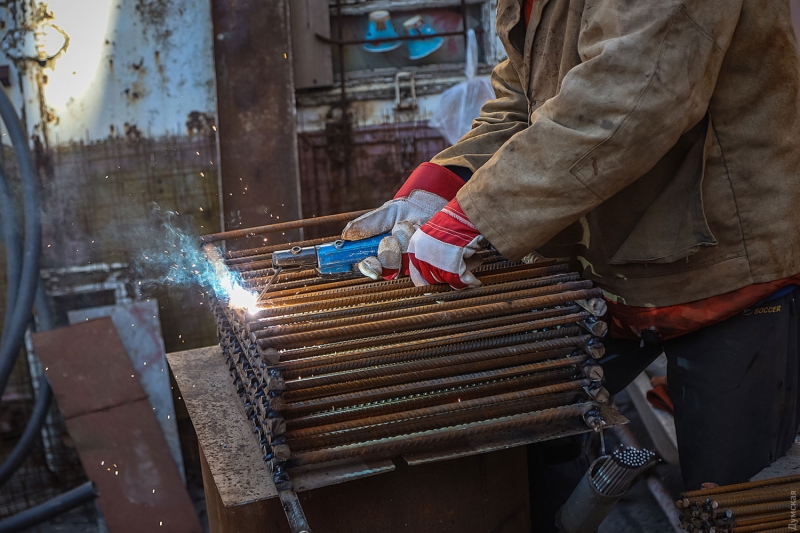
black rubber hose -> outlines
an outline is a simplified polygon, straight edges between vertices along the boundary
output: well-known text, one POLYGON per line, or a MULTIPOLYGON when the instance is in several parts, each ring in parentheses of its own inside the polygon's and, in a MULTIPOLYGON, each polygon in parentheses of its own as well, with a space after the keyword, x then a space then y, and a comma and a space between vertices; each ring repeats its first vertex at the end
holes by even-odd
POLYGON ((52 399, 52 391, 46 378, 42 376, 38 393, 33 412, 21 437, 10 454, 0 466, 0 486, 7 482, 23 462, 33 447, 34 443, 39 436, 42 427, 48 414, 52 399))
POLYGON ((0 533, 13 533, 22 531, 62 514, 67 511, 93 500, 97 495, 93 482, 88 482, 42 504, 0 521, 0 533))
POLYGON ((41 247, 41 229, 40 206, 37 176, 25 131, 10 100, 4 91, 0 91, 0 116, 5 124, 16 154, 24 192, 25 235, 22 259, 22 268, 14 310, 8 322, 8 329, 4 332, 0 347, 0 394, 4 391, 23 341, 25 332, 31 316, 33 304, 39 280, 39 271, 41 247))
POLYGON ((6 248, 7 264, 7 296, 3 330, 5 336, 9 330, 9 324, 14 311, 22 268, 22 237, 19 231, 17 211, 4 169, 0 166, 0 217, 2 221, 2 231, 6 248))

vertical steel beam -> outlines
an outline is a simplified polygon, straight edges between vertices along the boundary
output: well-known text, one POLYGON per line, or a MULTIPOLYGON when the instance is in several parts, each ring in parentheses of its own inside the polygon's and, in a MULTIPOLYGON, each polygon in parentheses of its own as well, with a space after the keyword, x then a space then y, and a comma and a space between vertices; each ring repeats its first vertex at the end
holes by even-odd
MULTIPOLYGON (((288 0, 212 0, 215 63, 218 103, 222 192, 222 202, 225 230, 275 223, 302 218, 299 183, 294 88, 288 0)), ((299 230, 269 236, 269 242, 288 242, 300 238, 299 230)), ((264 242, 264 236, 242 239, 247 247, 264 242)))

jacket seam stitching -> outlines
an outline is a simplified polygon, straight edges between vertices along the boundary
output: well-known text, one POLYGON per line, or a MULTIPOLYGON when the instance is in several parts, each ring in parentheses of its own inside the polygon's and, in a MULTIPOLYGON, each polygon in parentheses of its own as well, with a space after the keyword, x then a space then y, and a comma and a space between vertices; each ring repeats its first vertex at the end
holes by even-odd
MULTIPOLYGON (((736 214, 739 224, 740 231, 742 236, 742 245, 744 250, 744 254, 747 259, 748 269, 751 279, 753 278, 752 265, 749 257, 749 253, 747 243, 740 213, 738 198, 734 189, 724 149, 716 128, 714 128, 713 132, 719 146, 722 161, 727 179, 736 208, 736 214)), ((713 116, 711 124, 713 128, 713 116)), ((711 115, 710 109, 708 114, 711 115)))
POLYGON ((633 106, 622 121, 619 126, 604 139, 590 150, 573 165, 570 171, 581 183, 599 199, 604 202, 607 200, 587 184, 587 179, 583 176, 581 170, 576 167, 594 152, 613 138, 626 124, 633 113, 638 107, 644 97, 653 85, 657 76, 660 71, 666 50, 666 46, 673 29, 676 24, 675 16, 683 9, 682 5, 673 16, 671 23, 663 40, 656 65, 649 82, 642 90, 639 94, 633 106))
POLYGON ((683 11, 686 16, 699 32, 707 38, 718 51, 724 54, 724 50, 719 46, 713 36, 706 31, 696 20, 688 11, 685 6, 681 6, 679 11, 683 11))
MULTIPOLYGON (((694 265, 689 268, 681 269, 676 271, 665 273, 656 273, 644 275, 630 274, 619 272, 629 279, 646 279, 659 278, 689 273, 699 269, 714 266, 739 259, 743 258, 747 259, 747 255, 745 251, 741 251, 725 255, 721 258, 710 260, 694 265)), ((674 262, 666 264, 659 264, 659 266, 674 265, 674 262)), ((611 265, 617 267, 625 267, 633 265, 611 265)), ((748 261, 748 273, 750 273, 749 259, 748 261)), ((640 264, 632 266, 644 266, 640 264)), ((752 280, 752 274, 750 276, 752 280)))

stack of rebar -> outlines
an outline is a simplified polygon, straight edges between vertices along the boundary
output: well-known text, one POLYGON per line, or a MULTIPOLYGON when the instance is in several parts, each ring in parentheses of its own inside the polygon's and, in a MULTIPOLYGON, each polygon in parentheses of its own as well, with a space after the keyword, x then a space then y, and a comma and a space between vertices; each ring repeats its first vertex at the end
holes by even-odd
POLYGON ((728 532, 737 533, 798 531, 797 494, 800 489, 800 475, 784 477, 704 489, 683 493, 676 503, 677 507, 682 510, 681 525, 684 530, 695 532, 728 532))
MULTIPOLYGON (((445 285, 415 287, 409 278, 378 282, 360 276, 334 279, 319 276, 315 270, 284 270, 276 276, 271 263, 272 251, 336 240, 332 238, 222 253, 212 243, 204 246, 209 260, 236 273, 248 289, 258 294, 273 280, 255 312, 233 308, 222 294, 212 300, 220 338, 231 372, 278 488, 289 483, 288 468, 356 458, 382 458, 436 450, 515 435, 559 421, 577 420, 586 432, 604 426, 599 406, 608 400, 601 367, 594 361, 605 353, 601 340, 608 328, 600 319, 606 308, 600 291, 559 263, 532 264, 510 263, 491 250, 480 253, 484 263, 474 271, 483 286, 456 292, 445 285)), ((550 430, 546 438, 558 438, 558 430, 550 430)))

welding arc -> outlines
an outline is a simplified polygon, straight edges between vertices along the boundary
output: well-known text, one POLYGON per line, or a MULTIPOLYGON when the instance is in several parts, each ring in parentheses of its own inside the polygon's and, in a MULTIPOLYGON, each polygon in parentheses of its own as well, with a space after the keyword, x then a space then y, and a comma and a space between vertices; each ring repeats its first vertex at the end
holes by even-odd
POLYGON ((518 293, 527 290, 564 283, 577 281, 580 277, 575 273, 570 273, 510 282, 485 285, 478 288, 461 291, 433 292, 433 294, 423 293, 418 287, 413 292, 418 294, 402 295, 406 297, 381 298, 381 301, 363 302, 344 308, 332 308, 299 314, 288 314, 261 319, 257 321, 247 323, 246 328, 251 332, 265 329, 276 326, 287 325, 298 322, 334 320, 368 314, 379 316, 378 313, 393 310, 412 308, 419 309, 427 305, 440 304, 447 302, 475 300, 477 298, 491 302, 490 296, 503 295, 512 298, 518 293))
MULTIPOLYGON (((331 410, 327 409, 307 415, 287 419, 287 427, 291 430, 299 430, 319 425, 324 425, 358 419, 385 415, 445 403, 451 401, 466 400, 529 388, 546 386, 572 379, 576 373, 575 368, 570 366, 516 377, 498 379, 457 386, 442 387, 433 391, 409 395, 397 396, 384 400, 331 410)), ((405 394, 405 389, 399 393, 405 394)))
POLYGON ((302 430, 295 430, 284 433, 295 452, 304 449, 335 446, 348 441, 357 442, 400 434, 415 430, 420 431, 475 421, 479 419, 493 418, 535 410, 527 400, 538 399, 559 393, 579 391, 590 384, 589 380, 584 379, 537 388, 454 402, 402 412, 315 427, 302 430), (507 407, 508 411, 488 411, 488 407, 507 407))
MULTIPOLYGON (((452 387, 457 387, 522 376, 534 373, 566 367, 573 367, 586 361, 588 356, 573 356, 560 359, 547 360, 492 370, 476 371, 460 375, 452 375, 440 378, 424 379, 402 385, 388 385, 371 389, 294 401, 287 400, 287 404, 282 413, 287 418, 303 416, 326 409, 345 407, 405 396, 432 392, 452 387)), ((550 356, 547 352, 538 356, 550 356)))
MULTIPOLYGON (((357 350, 371 350, 376 355, 394 352, 395 347, 399 349, 422 345, 428 346, 427 342, 435 342, 432 346, 467 340, 484 338, 480 331, 487 328, 497 332, 502 328, 513 328, 517 326, 530 325, 530 330, 546 327, 554 327, 559 324, 544 325, 542 322, 548 319, 558 320, 581 314, 583 310, 574 304, 562 307, 546 309, 488 319, 468 321, 411 331, 358 338, 344 341, 327 343, 319 345, 288 349, 280 353, 281 360, 280 367, 285 363, 287 369, 294 368, 294 364, 301 365, 306 361, 329 356, 333 354, 342 354, 343 357, 357 350)), ((509 329, 510 334, 517 331, 509 329)))
MULTIPOLYGON (((598 289, 568 290, 565 283, 563 287, 566 292, 479 305, 468 308, 441 309, 451 304, 444 304, 434 312, 396 318, 342 325, 338 320, 331 324, 318 322, 318 326, 326 325, 330 329, 323 329, 276 336, 269 338, 256 338, 260 348, 287 348, 304 346, 313 343, 337 341, 389 333, 399 333, 421 328, 428 328, 456 324, 479 318, 494 318, 527 312, 532 308, 541 308, 560 305, 577 300, 601 297, 602 291, 598 289)), ((429 311, 434 309, 438 306, 427 306, 429 311)), ((383 313, 384 317, 394 312, 383 313)), ((421 314, 424 308, 419 308, 421 314)))
POLYGON ((515 429, 525 428, 560 420, 582 417, 584 413, 597 406, 592 403, 580 403, 539 411, 509 416, 421 432, 416 432, 369 442, 344 445, 338 447, 302 452, 293 455, 287 463, 287 467, 295 467, 357 457, 365 457, 387 454, 398 455, 420 449, 431 449, 473 437, 515 429))
POLYGON ((338 373, 377 366, 387 365, 466 352, 471 352, 493 348, 499 348, 529 342, 534 342, 548 340, 559 337, 579 336, 584 331, 579 326, 568 327, 539 332, 524 333, 515 335, 507 335, 464 342, 457 342, 451 341, 440 346, 414 350, 393 350, 390 354, 374 356, 369 351, 358 353, 358 358, 342 361, 335 355, 331 355, 326 358, 327 364, 305 368, 301 370, 285 371, 281 373, 287 382, 298 379, 311 378, 317 375, 338 373))

